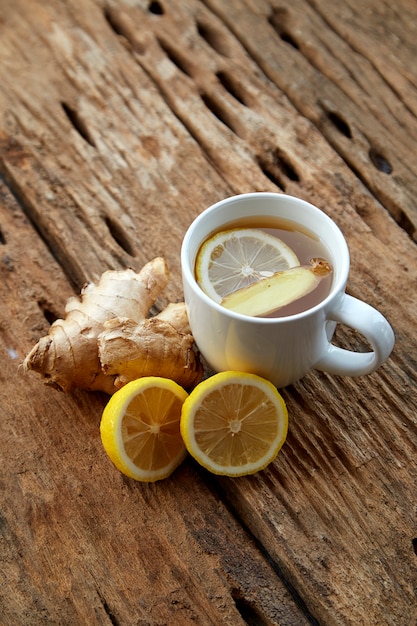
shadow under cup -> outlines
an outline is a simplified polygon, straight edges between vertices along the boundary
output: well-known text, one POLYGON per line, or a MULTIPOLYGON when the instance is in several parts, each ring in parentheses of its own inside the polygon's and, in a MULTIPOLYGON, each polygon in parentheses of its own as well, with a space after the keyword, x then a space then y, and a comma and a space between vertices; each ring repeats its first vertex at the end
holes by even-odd
POLYGON ((318 362, 333 334, 336 323, 328 320, 327 309, 334 309, 336 300, 343 297, 349 270, 349 252, 345 239, 337 226, 323 211, 303 200, 281 194, 258 192, 231 197, 214 204, 199 215, 188 229, 182 244, 181 257, 184 293, 191 329, 197 345, 210 366, 216 371, 234 370, 251 372, 269 379, 278 387, 283 387, 301 378, 318 362), (330 255, 329 260, 333 268, 332 282, 329 294, 318 304, 300 313, 286 317, 257 318, 241 315, 226 309, 209 298, 197 284, 195 276, 195 260, 201 244, 216 231, 227 228, 229 223, 250 218, 253 225, 255 216, 292 222, 302 230, 310 231, 324 244, 330 255))

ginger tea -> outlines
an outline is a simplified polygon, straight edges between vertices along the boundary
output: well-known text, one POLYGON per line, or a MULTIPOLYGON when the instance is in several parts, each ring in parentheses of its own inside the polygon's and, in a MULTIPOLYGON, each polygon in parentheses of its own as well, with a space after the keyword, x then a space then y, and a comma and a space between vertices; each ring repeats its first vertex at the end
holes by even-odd
POLYGON ((230 309, 245 314, 266 317, 281 317, 293 315, 309 309, 320 303, 329 293, 332 285, 331 258, 327 247, 315 234, 305 229, 295 222, 268 217, 254 216, 225 224, 220 231, 212 233, 208 239, 203 243, 197 256, 195 273, 197 281, 205 292, 216 301, 230 309), (310 278, 309 270, 317 266, 317 262, 326 269, 315 282, 306 289, 298 280, 310 278), (276 288, 267 290, 265 286, 272 286, 270 276, 277 276, 276 272, 286 273, 285 280, 279 280, 279 299, 276 288), (245 301, 249 293, 255 300, 255 310, 260 307, 261 312, 246 312, 247 305, 245 301), (229 301, 236 301, 235 296, 231 297, 232 293, 237 295, 244 303, 243 310, 229 306, 229 301), (254 281, 261 287, 261 298, 254 289, 254 281), (275 298, 284 304, 274 309, 275 298), (262 278, 267 278, 269 282, 261 281, 262 278), (274 263, 279 264, 274 269, 274 263), (285 289, 290 290, 286 295, 285 289))

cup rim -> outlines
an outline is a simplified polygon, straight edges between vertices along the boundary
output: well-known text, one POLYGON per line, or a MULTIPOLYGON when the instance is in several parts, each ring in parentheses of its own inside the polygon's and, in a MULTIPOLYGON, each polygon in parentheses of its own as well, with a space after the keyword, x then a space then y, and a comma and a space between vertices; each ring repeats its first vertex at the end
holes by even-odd
MULTIPOLYGON (((348 277, 350 260, 348 246, 341 230, 331 217, 321 209, 307 201, 298 197, 285 194, 270 192, 251 192, 230 196, 218 201, 205 209, 191 222, 184 236, 181 248, 181 266, 183 277, 192 288, 196 291, 205 303, 224 315, 237 320, 255 322, 266 324, 273 324, 298 320, 311 315, 320 310, 324 310, 330 301, 344 291, 348 277), (286 316, 269 318, 244 315, 225 308, 211 298, 201 289, 194 275, 194 265, 195 259, 190 259, 189 250, 189 244, 196 230, 206 220, 208 216, 221 209, 226 204, 232 204, 241 200, 250 200, 255 198, 276 199, 282 199, 291 204, 298 205, 316 213, 326 220, 338 239, 345 257, 345 261, 337 280, 332 284, 329 294, 316 305, 298 313, 286 316)), ((205 236, 202 237, 198 245, 203 243, 205 236)), ((292 220, 297 223, 296 219, 292 220)))

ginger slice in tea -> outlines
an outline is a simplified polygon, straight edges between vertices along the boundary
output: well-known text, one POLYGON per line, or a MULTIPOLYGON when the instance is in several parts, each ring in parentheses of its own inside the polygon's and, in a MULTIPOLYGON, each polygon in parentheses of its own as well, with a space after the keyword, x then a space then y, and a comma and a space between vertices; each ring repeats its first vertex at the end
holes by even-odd
POLYGON ((277 272, 270 277, 262 279, 246 287, 231 293, 222 300, 222 305, 232 311, 249 316, 261 316, 270 314, 310 293, 317 287, 321 280, 332 271, 331 265, 324 259, 313 258, 310 266, 297 266, 283 271, 277 272))

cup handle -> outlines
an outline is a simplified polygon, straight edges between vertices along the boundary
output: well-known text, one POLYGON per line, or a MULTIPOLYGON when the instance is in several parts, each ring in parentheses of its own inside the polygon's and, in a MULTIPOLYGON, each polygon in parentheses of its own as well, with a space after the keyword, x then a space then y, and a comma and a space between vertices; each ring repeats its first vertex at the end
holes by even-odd
POLYGON ((338 300, 334 308, 327 312, 327 320, 344 324, 359 331, 369 342, 373 351, 364 353, 355 352, 337 347, 329 342, 325 353, 315 365, 314 368, 333 374, 340 375, 357 376, 369 374, 379 367, 389 356, 393 348, 395 339, 393 331, 390 325, 383 315, 371 306, 347 294, 343 294, 342 300, 338 300))

